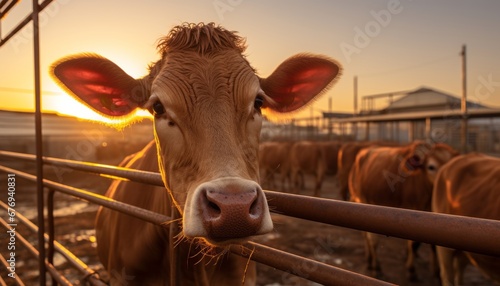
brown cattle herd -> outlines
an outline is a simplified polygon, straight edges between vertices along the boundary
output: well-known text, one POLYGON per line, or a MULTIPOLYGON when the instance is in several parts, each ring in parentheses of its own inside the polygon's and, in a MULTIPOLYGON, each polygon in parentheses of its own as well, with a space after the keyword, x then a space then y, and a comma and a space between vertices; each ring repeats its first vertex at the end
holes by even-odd
MULTIPOLYGON (((500 220, 500 159, 483 154, 475 153, 461 155, 451 147, 443 143, 431 144, 421 141, 416 141, 402 145, 391 142, 359 142, 313 141, 305 140, 293 142, 286 141, 280 142, 275 141, 261 142, 259 150, 259 156, 261 183, 264 188, 299 194, 306 189, 313 189, 315 196, 322 197, 322 183, 326 176, 334 176, 338 182, 341 199, 354 202, 434 212, 500 220), (304 186, 304 176, 314 176, 314 186, 304 186)), ((437 247, 430 263, 436 275, 440 277, 442 285, 462 285, 463 271, 466 265, 470 263, 478 268, 485 276, 500 283, 500 258, 469 253, 442 247, 437 247)), ((363 233, 366 241, 365 250, 368 269, 372 270, 374 275, 380 275, 381 271, 376 252, 379 236, 372 233, 363 233)), ((419 243, 409 241, 406 265, 409 279, 416 279, 414 263, 415 251, 419 243)))

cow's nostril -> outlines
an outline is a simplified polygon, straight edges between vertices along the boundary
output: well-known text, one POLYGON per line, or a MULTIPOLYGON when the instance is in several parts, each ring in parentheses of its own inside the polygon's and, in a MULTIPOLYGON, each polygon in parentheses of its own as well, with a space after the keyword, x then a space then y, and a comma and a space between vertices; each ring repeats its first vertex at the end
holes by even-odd
POLYGON ((204 201, 203 205, 205 206, 205 212, 206 210, 208 216, 206 217, 209 219, 216 219, 220 217, 222 211, 219 205, 221 203, 216 200, 218 199, 214 199, 214 193, 216 193, 212 190, 207 190, 204 196, 202 196, 204 201))
POLYGON ((210 201, 209 200, 208 205, 209 208, 213 213, 220 214, 221 210, 217 204, 210 201))
POLYGON ((250 216, 254 217, 259 216, 262 214, 259 202, 258 196, 256 196, 254 200, 250 206, 249 212, 250 216))

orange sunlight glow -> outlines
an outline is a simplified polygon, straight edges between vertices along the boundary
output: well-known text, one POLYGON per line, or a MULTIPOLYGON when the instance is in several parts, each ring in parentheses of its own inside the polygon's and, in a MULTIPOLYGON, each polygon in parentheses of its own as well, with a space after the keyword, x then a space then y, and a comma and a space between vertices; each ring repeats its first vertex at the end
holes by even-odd
POLYGON ((115 119, 103 116, 95 112, 88 107, 74 99, 70 96, 64 95, 66 96, 61 96, 58 100, 54 102, 54 108, 56 113, 60 115, 71 116, 90 121, 100 122, 110 126, 118 128, 123 127, 127 125, 143 118, 152 118, 152 115, 146 110, 138 109, 130 115, 123 118, 115 119))

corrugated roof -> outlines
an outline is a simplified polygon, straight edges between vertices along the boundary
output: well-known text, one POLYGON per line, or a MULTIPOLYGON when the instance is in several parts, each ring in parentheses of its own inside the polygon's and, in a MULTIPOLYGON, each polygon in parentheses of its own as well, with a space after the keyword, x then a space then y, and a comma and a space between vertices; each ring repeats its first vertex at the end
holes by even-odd
MULTIPOLYGON (((412 109, 412 110, 419 109, 421 110, 426 109, 460 109, 461 105, 461 99, 455 96, 433 89, 425 87, 423 87, 408 93, 402 97, 394 101, 387 107, 381 110, 383 112, 394 112, 412 109)), ((483 105, 467 101, 467 106, 471 108, 487 108, 483 105)))

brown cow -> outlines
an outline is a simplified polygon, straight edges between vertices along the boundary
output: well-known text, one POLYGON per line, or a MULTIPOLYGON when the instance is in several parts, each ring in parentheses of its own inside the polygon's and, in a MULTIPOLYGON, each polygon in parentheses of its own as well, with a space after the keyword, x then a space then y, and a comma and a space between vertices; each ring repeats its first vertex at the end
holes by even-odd
POLYGON ((290 149, 293 144, 292 142, 265 142, 260 144, 259 149, 259 167, 261 171, 261 183, 264 184, 264 183, 270 188, 276 188, 274 177, 275 173, 279 174, 281 181, 281 186, 282 190, 285 190, 285 184, 286 180, 290 178, 290 163, 289 161, 290 149))
POLYGON ((300 188, 304 188, 304 175, 311 174, 315 176, 314 196, 319 196, 319 194, 326 170, 326 162, 323 148, 319 143, 308 141, 298 141, 291 147, 290 156, 291 182, 297 193, 300 188))
POLYGON ((338 157, 339 151, 342 145, 340 142, 332 141, 327 141, 325 142, 318 142, 319 145, 323 147, 326 165, 326 173, 329 175, 335 176, 337 174, 338 170, 338 157))
MULTIPOLYGON (((247 270, 245 260, 230 254, 220 259, 211 254, 228 253, 227 246, 244 241, 252 236, 269 232, 273 227, 265 196, 259 184, 258 147, 262 118, 261 109, 282 112, 294 111, 328 88, 340 72, 340 66, 328 57, 302 54, 286 59, 268 78, 259 78, 243 54, 246 47, 244 39, 232 32, 211 24, 185 24, 175 27, 159 44, 161 59, 152 65, 148 75, 140 79, 133 79, 111 61, 97 55, 87 54, 66 58, 53 66, 53 74, 64 88, 95 110, 109 117, 124 117, 137 108, 148 109, 154 116, 155 146, 151 144, 129 161, 128 166, 160 171, 166 188, 143 187, 131 182, 115 182, 106 194, 111 198, 167 215, 175 207, 182 219, 182 228, 177 245, 179 254, 179 271, 177 279, 183 285, 255 285, 255 264, 249 262, 247 270), (198 255, 195 245, 201 245, 202 253, 198 255)), ((111 284, 120 285, 129 278, 128 285, 169 285, 169 257, 168 238, 172 235, 167 228, 144 222, 102 207, 97 220, 98 253, 111 277, 111 284)))
POLYGON ((339 183, 340 195, 343 200, 349 200, 349 191, 348 180, 350 171, 355 161, 357 153, 362 149, 369 146, 372 143, 366 142, 349 142, 342 145, 339 150, 338 155, 338 179, 339 183))
MULTIPOLYGON (((436 144, 432 146, 422 142, 414 142, 406 146, 398 147, 369 147, 359 151, 349 176, 349 188, 352 201, 363 203, 417 210, 430 211, 433 182, 437 170, 458 153, 446 144, 436 144)), ((378 236, 371 233, 366 233, 366 251, 368 262, 368 267, 379 274, 380 266, 376 254, 378 236)), ((410 279, 415 279, 412 242, 408 243, 408 256, 406 265, 409 272, 410 279)))
POLYGON ((372 146, 396 146, 399 144, 392 142, 370 141, 364 141, 362 142, 350 142, 342 144, 339 149, 338 154, 338 177, 340 193, 340 197, 345 201, 349 200, 349 191, 348 180, 350 171, 355 161, 356 156, 361 149, 372 146))
MULTIPOLYGON (((500 159, 476 153, 472 153, 455 158, 447 164, 438 172, 433 192, 432 209, 435 212, 497 220, 500 220, 500 159)), ((467 265, 460 262, 461 255, 465 254, 472 264, 478 267, 485 275, 500 283, 500 258, 455 250, 437 246, 437 253, 440 265, 442 285, 462 285, 463 268, 467 265)))

